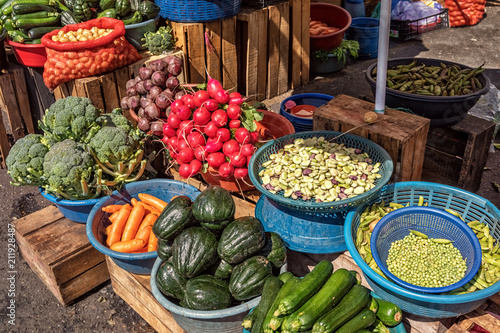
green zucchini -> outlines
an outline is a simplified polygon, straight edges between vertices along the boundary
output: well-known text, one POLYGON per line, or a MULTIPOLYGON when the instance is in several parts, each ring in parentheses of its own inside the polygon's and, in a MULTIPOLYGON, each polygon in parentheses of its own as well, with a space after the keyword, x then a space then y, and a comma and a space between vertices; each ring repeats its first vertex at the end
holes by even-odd
POLYGON ((14 0, 13 5, 22 4, 32 4, 49 5, 53 5, 55 1, 51 0, 14 0))
POLYGON ((363 329, 356 332, 358 333, 373 333, 371 331, 365 328, 363 329))
POLYGON ((261 299, 258 305, 254 310, 256 313, 252 323, 251 329, 251 333, 264 333, 263 324, 266 316, 275 299, 279 292, 279 291, 283 284, 280 279, 274 276, 269 276, 265 281, 261 299))
POLYGON ((7 2, 9 1, 7 0, 0 0, 0 8, 4 6, 3 5, 7 2))
POLYGON ((25 44, 41 44, 41 38, 37 38, 39 39, 35 39, 25 40, 25 44))
POLYGON ((4 26, 7 31, 14 31, 15 29, 14 24, 13 26, 13 22, 11 18, 7 18, 4 22, 4 26))
POLYGON ((370 301, 366 303, 366 308, 372 311, 376 314, 379 308, 378 302, 377 301, 374 297, 370 297, 370 301))
POLYGON ((241 325, 245 330, 249 330, 251 329, 254 322, 255 314, 255 309, 253 309, 244 317, 241 325))
POLYGON ((278 307, 282 299, 294 290, 298 284, 300 280, 297 276, 291 276, 283 285, 279 291, 268 312, 264 320, 263 327, 265 333, 277 331, 276 330, 280 327, 284 317, 280 318, 274 316, 274 312, 278 307))
POLYGON ((60 26, 50 26, 46 27, 39 27, 31 28, 28 32, 28 36, 31 38, 36 39, 40 38, 47 33, 48 33, 61 28, 60 26))
POLYGON ((390 330, 377 318, 374 323, 370 326, 367 328, 373 333, 390 333, 390 330))
POLYGON ((59 14, 55 10, 51 12, 49 11, 41 11, 24 14, 18 14, 12 15, 12 19, 13 21, 17 21, 19 19, 28 19, 45 18, 54 16, 58 16, 59 14))
POLYGON ((290 278, 294 277, 294 274, 288 271, 286 272, 281 273, 278 277, 283 283, 286 283, 290 278))
POLYGON ((58 24, 59 23, 60 15, 58 14, 57 16, 53 16, 45 18, 29 19, 19 19, 15 21, 14 22, 15 27, 18 28, 23 28, 30 29, 36 27, 53 26, 58 24))
POLYGON ((373 324, 378 317, 372 311, 368 309, 364 309, 342 326, 335 332, 340 333, 349 333, 356 332, 362 329, 364 329, 373 324))
POLYGON ((13 9, 12 8, 12 4, 14 0, 8 0, 7 2, 3 4, 0 8, 0 13, 3 15, 9 15, 11 14, 13 9))
POLYGON ((313 333, 333 332, 343 325, 361 311, 366 305, 370 297, 370 293, 368 289, 361 285, 355 284, 350 290, 342 299, 339 304, 319 318, 313 326, 313 333))
POLYGON ((308 273, 300 280, 299 284, 292 293, 286 296, 280 303, 277 310, 275 311, 274 316, 278 317, 290 314, 297 310, 301 306, 319 290, 331 276, 333 271, 333 266, 331 262, 326 260, 323 260, 316 265, 312 271, 308 273))
POLYGON ((380 299, 376 299, 379 306, 376 315, 384 325, 389 326, 395 326, 401 323, 403 317, 401 309, 398 306, 391 302, 380 299))
POLYGON ((32 13, 42 11, 52 11, 56 9, 55 7, 48 5, 41 4, 34 2, 30 3, 26 3, 14 4, 12 7, 12 11, 13 15, 18 15, 32 13))
POLYGON ((26 34, 19 30, 15 30, 11 31, 8 31, 8 35, 10 40, 14 42, 20 43, 24 43, 24 42, 32 39, 26 34))
POLYGON ((355 283, 355 277, 347 270, 342 268, 335 271, 317 293, 313 296, 297 310, 288 317, 287 322, 288 326, 283 326, 283 332, 288 331, 303 331, 311 329, 314 324, 319 317, 334 307, 347 293, 355 283))

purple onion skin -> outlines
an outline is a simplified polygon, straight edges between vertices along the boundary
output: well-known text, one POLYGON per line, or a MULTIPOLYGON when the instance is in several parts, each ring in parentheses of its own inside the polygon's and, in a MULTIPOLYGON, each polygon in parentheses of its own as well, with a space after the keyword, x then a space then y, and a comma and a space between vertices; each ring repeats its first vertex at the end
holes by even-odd
POLYGON ((151 76, 151 80, 153 84, 153 85, 162 87, 162 89, 165 85, 166 79, 166 75, 164 72, 160 71, 155 71, 151 76))
POLYGON ((128 107, 134 111, 137 111, 140 107, 140 100, 138 96, 133 96, 129 98, 127 104, 128 102, 128 107))
POLYGON ((156 104, 152 103, 150 104, 144 108, 144 112, 145 116, 148 120, 154 120, 159 118, 160 114, 160 110, 158 106, 156 104))
POLYGON ((161 109, 166 109, 170 106, 171 102, 171 100, 166 94, 162 93, 158 95, 155 100, 156 105, 161 109))
POLYGON ((141 107, 137 112, 138 117, 141 118, 146 118, 145 115, 144 110, 145 109, 141 107))
POLYGON ((129 97, 127 96, 126 96, 122 98, 120 102, 120 107, 123 109, 129 109, 128 102, 129 97))
POLYGON ((130 87, 135 87, 136 82, 137 84, 136 80, 132 79, 131 79, 127 81, 126 83, 126 87, 127 91, 130 87))
POLYGON ((182 71, 182 66, 180 64, 174 63, 176 64, 170 64, 168 67, 168 73, 169 73, 174 76, 175 76, 179 75, 182 71))
POLYGON ((138 94, 136 90, 135 86, 127 88, 127 96, 130 97, 138 95, 138 94))
POLYGON ((140 68, 139 69, 139 78, 140 76, 141 80, 145 80, 150 79, 151 76, 154 70, 148 67, 142 67, 140 68))
POLYGON ((167 62, 163 59, 156 59, 158 60, 151 61, 147 66, 153 70, 154 71, 164 71, 167 66, 168 66, 167 62))
POLYGON ((150 122, 150 129, 153 133, 154 135, 161 136, 163 133, 162 128, 163 130, 163 122, 161 121, 153 121, 155 122, 150 122))
POLYGON ((143 80, 139 77, 141 76, 137 76, 133 79, 137 82, 136 83, 140 81, 141 81, 143 80))
POLYGON ((150 79, 146 79, 148 80, 145 80, 143 84, 144 88, 146 91, 146 93, 150 91, 149 90, 153 87, 153 84, 151 80, 150 79))
POLYGON ((181 99, 186 93, 185 91, 180 91, 175 94, 175 99, 178 100, 176 99, 181 99))
POLYGON ((150 122, 145 118, 140 118, 137 125, 139 129, 140 130, 144 132, 145 132, 149 131, 150 127, 150 122))
POLYGON ((148 95, 149 99, 153 100, 154 101, 161 92, 162 94, 162 90, 161 87, 154 85, 149 91, 148 95))
POLYGON ((137 93, 142 95, 147 93, 147 92, 144 86, 144 81, 140 81, 136 83, 135 88, 135 89, 137 93))
POLYGON ((173 91, 170 89, 168 88, 164 90, 162 94, 164 94, 171 100, 173 100, 175 95, 173 91))
POLYGON ((177 78, 178 77, 170 76, 166 81, 166 86, 167 88, 172 90, 173 91, 177 88, 180 82, 179 81, 177 78))
POLYGON ((153 102, 149 99, 145 97, 141 97, 140 101, 140 105, 143 109, 144 108, 153 102))

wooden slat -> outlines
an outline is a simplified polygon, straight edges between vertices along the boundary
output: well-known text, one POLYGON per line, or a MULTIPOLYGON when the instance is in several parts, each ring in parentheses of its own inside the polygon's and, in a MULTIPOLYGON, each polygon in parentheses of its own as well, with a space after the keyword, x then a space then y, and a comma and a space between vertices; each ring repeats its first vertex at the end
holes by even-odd
POLYGON ((10 149, 9 138, 8 140, 7 132, 4 126, 3 118, 2 114, 4 113, 0 110, 0 153, 2 158, 1 159, 0 164, 2 168, 6 168, 6 164, 5 161, 9 153, 10 149))
POLYGON ((205 72, 206 68, 205 61, 205 53, 204 30, 203 24, 200 23, 190 24, 183 26, 187 34, 187 49, 189 68, 189 75, 191 83, 204 83, 206 77, 205 72))
POLYGON ((290 32, 290 6, 289 2, 285 2, 278 5, 281 14, 280 19, 280 38, 279 47, 280 59, 279 63, 278 84, 278 96, 288 91, 290 86, 289 81, 289 68, 290 32))
POLYGON ((109 280, 109 273, 105 260, 99 264, 85 271, 81 274, 69 281, 59 286, 58 291, 55 295, 63 305, 71 305, 77 298, 81 296, 105 282, 109 280))
POLYGON ((222 81, 224 89, 225 89, 231 92, 238 91, 238 63, 236 45, 236 16, 222 21, 222 46, 221 50, 222 54, 222 81))
POLYGON ((13 70, 13 76, 15 84, 15 90, 18 103, 20 111, 22 117, 28 133, 35 133, 35 127, 33 121, 32 114, 29 102, 27 87, 23 68, 18 68, 13 70))
POLYGON ((15 141, 24 136, 24 128, 22 120, 18 102, 16 98, 14 87, 11 80, 10 76, 7 72, 6 74, 0 74, 0 90, 1 100, 4 106, 7 116, 12 135, 15 141))
POLYGON ((205 33, 208 37, 209 44, 205 43, 205 50, 206 58, 207 70, 211 77, 216 80, 223 83, 222 78, 221 60, 222 44, 222 25, 221 21, 216 21, 212 22, 207 22, 206 24, 205 33))
POLYGON ((247 58, 246 63, 246 91, 245 95, 249 97, 255 98, 257 94, 258 90, 258 73, 256 69, 258 68, 258 59, 259 45, 258 41, 259 35, 258 20, 258 16, 255 11, 249 16, 248 25, 247 52, 246 55, 247 58))
POLYGON ((268 11, 266 7, 256 12, 258 16, 257 19, 258 35, 258 49, 257 72, 257 91, 256 100, 264 100, 266 97, 267 71, 268 53, 268 49, 267 45, 268 41, 268 11))
POLYGON ((465 315, 466 317, 471 319, 478 325, 490 332, 500 332, 500 320, 494 317, 484 311, 485 310, 478 309, 465 315))
POLYGON ((58 220, 63 218, 63 215, 55 205, 50 205, 45 208, 38 211, 29 215, 16 220, 13 223, 16 230, 20 235, 24 237, 31 233, 35 232, 48 225, 58 220))
POLYGON ((118 97, 120 100, 127 95, 126 92, 126 82, 132 77, 130 76, 134 73, 130 73, 128 67, 124 67, 114 71, 115 79, 117 83, 117 89, 118 97))
POLYGON ((53 91, 54 95, 56 100, 58 100, 62 98, 63 98, 63 94, 61 86, 56 87, 53 91))
POLYGON ((78 80, 83 80, 83 84, 85 89, 86 97, 90 99, 95 107, 101 110, 105 110, 105 107, 103 95, 103 89, 102 91, 100 76, 95 76, 87 78, 81 79, 78 80))
POLYGON ((104 96, 104 112, 110 112, 115 108, 120 107, 120 100, 118 93, 118 87, 121 86, 125 87, 126 82, 117 82, 114 74, 115 73, 111 72, 100 76, 100 87, 104 96))
POLYGON ((278 95, 278 85, 280 65, 280 33, 281 17, 280 8, 275 5, 268 7, 268 17, 269 21, 268 26, 268 61, 267 84, 267 98, 269 99, 278 95))
POLYGON ((290 0, 291 7, 292 13, 291 15, 293 23, 291 29, 292 46, 291 69, 291 88, 295 89, 300 86, 301 80, 301 70, 302 48, 302 33, 300 24, 294 24, 297 22, 302 22, 302 0, 290 0))
POLYGON ((302 85, 309 81, 310 59, 310 37, 309 33, 310 11, 310 0, 302 0, 302 16, 300 24, 301 30, 301 56, 300 60, 301 64, 301 77, 300 84, 302 85))

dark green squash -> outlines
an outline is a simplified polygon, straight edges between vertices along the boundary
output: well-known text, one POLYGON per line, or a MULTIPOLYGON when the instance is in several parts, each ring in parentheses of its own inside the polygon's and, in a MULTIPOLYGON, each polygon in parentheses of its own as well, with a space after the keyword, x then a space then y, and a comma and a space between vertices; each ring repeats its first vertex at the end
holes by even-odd
POLYGON ((152 19, 156 17, 159 13, 161 9, 159 6, 152 1, 146 0, 147 1, 142 1, 140 5, 139 10, 142 14, 144 16, 148 19, 152 19))
POLYGON ((71 24, 76 24, 81 22, 81 21, 77 19, 73 13, 74 12, 68 11, 62 11, 60 17, 60 19, 61 25, 65 26, 71 24))
POLYGON ((141 0, 130 0, 131 10, 132 11, 138 11, 141 3, 141 0))
POLYGON ((115 9, 116 7, 117 13, 120 17, 125 17, 131 10, 131 5, 130 0, 116 0, 115 9))
POLYGON ((111 8, 104 10, 98 14, 97 18, 106 17, 111 18, 115 18, 117 17, 117 13, 115 8, 111 8))
POLYGON ((105 10, 110 9, 115 7, 116 1, 117 0, 100 0, 99 3, 99 5, 100 9, 104 11, 105 10))
POLYGON ((158 257, 164 261, 168 260, 171 257, 172 253, 172 242, 170 241, 165 240, 161 239, 158 239, 157 248, 157 253, 158 257))
POLYGON ((214 273, 214 276, 221 279, 229 279, 231 275, 233 268, 233 266, 224 260, 222 259, 217 266, 214 273))
POLYGON ((94 12, 92 7, 91 6, 91 2, 89 2, 85 0, 75 0, 73 3, 72 11, 73 13, 75 18, 81 22, 87 21, 93 18, 93 16, 92 18, 94 12))
POLYGON ((139 11, 135 11, 125 17, 122 17, 122 21, 123 21, 125 25, 129 25, 136 24, 142 22, 142 15, 139 11))
POLYGON ((228 308, 231 304, 232 299, 227 282, 226 282, 211 275, 204 274, 188 280, 187 284, 186 284, 184 297, 180 303, 183 307, 195 310, 215 310, 228 308))
POLYGON ((216 232, 221 232, 230 222, 234 220, 235 204, 230 192, 218 186, 213 186, 211 185, 200 194, 194 201, 192 209, 193 209, 193 216, 199 221, 201 225, 209 230, 216 232))
POLYGON ((250 216, 244 216, 236 219, 228 225, 223 231, 218 243, 218 256, 231 264, 236 264, 256 254, 265 244, 265 232, 262 223, 254 217, 250 216))
POLYGON ((158 288, 161 292, 167 296, 173 297, 180 300, 184 299, 185 287, 188 281, 186 278, 177 273, 172 264, 166 261, 162 263, 162 264, 158 270, 156 277, 156 284, 158 288))
POLYGON ((174 239, 172 246, 172 262, 175 269, 183 276, 188 278, 192 278, 202 273, 217 261, 217 240, 214 234, 207 230, 201 227, 192 227, 187 229, 186 229, 174 239))
POLYGON ((284 241, 279 234, 272 232, 266 232, 266 243, 258 253, 258 255, 262 255, 266 257, 271 263, 271 264, 277 268, 280 268, 286 261, 287 256, 287 252, 284 241))
POLYGON ((272 267, 268 260, 262 256, 253 256, 234 267, 229 283, 229 288, 233 297, 237 300, 247 300, 255 297, 261 295, 266 278, 272 275, 272 267))
POLYGON ((171 240, 183 230, 195 224, 192 212, 192 202, 190 198, 186 196, 177 196, 176 198, 172 199, 170 203, 165 207, 155 222, 152 229, 153 232, 158 239, 171 240))

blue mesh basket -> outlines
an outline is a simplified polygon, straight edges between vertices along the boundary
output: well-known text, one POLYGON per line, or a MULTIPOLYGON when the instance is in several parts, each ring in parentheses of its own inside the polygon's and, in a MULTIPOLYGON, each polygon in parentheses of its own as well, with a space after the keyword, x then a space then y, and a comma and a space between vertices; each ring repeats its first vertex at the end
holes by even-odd
POLYGON ((378 266, 386 276, 398 284, 409 289, 421 292, 432 293, 442 293, 451 291, 464 285, 472 279, 480 267, 481 263, 481 247, 478 238, 467 224, 457 217, 441 209, 429 207, 418 207, 412 207, 402 208, 385 215, 376 225, 372 233, 371 242, 371 249, 373 257, 378 266), (410 234, 410 230, 415 230, 423 233, 430 238, 438 238, 451 240, 466 261, 467 269, 463 278, 459 281, 450 285, 441 287, 430 288, 414 285, 398 278, 389 271, 386 263, 389 251, 393 242, 402 239, 410 234))
POLYGON ((358 207, 350 211, 347 215, 344 227, 345 242, 352 258, 361 269, 366 280, 375 293, 384 299, 393 302, 406 312, 430 318, 452 318, 473 311, 491 296, 500 291, 500 282, 496 282, 490 287, 470 293, 457 295, 435 294, 423 293, 410 290, 384 278, 368 266, 355 248, 356 232, 360 223, 361 213, 368 207, 383 200, 388 205, 391 201, 405 205, 417 206, 421 195, 429 206, 441 209, 449 209, 459 213, 465 222, 478 221, 489 226, 491 235, 496 239, 500 239, 500 210, 489 201, 473 193, 450 186, 427 182, 401 182, 384 186, 377 196, 372 198, 358 207))
POLYGON ((160 16, 166 19, 177 22, 205 22, 218 20, 236 15, 240 10, 241 0, 157 0, 153 1, 160 7, 160 16))
POLYGON ((389 154, 379 145, 369 140, 359 136, 348 134, 343 135, 335 140, 336 143, 342 143, 347 147, 360 149, 369 154, 374 163, 380 162, 380 169, 379 173, 382 177, 375 181, 375 187, 364 193, 350 198, 332 202, 319 202, 299 200, 283 197, 284 190, 273 194, 262 185, 258 174, 263 169, 262 164, 269 160, 269 156, 277 152, 287 144, 292 144, 296 138, 301 138, 305 139, 315 137, 323 137, 328 141, 343 133, 332 131, 309 131, 291 134, 271 141, 260 147, 252 157, 249 164, 249 176, 256 189, 273 201, 292 210, 304 212, 337 212, 346 210, 364 203, 377 193, 381 188, 389 182, 393 171, 393 163, 389 154))

